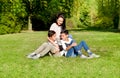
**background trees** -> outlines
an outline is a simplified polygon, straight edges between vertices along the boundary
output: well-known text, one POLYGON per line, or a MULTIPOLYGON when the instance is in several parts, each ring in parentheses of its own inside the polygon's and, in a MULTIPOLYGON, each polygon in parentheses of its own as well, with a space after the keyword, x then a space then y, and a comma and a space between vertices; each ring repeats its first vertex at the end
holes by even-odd
POLYGON ((120 29, 120 0, 0 0, 0 34, 4 34, 11 33, 19 32, 24 29, 31 30, 44 30, 48 29, 52 21, 51 21, 57 13, 61 12, 64 13, 65 16, 67 20, 66 22, 67 28, 75 28, 92 27, 104 29, 108 28, 111 29, 120 29))
POLYGON ((22 7, 22 2, 18 0, 12 1, 14 0, 1 0, 0 3, 0 8, 1 6, 0 10, 1 8, 0 13, 0 34, 13 33, 22 31, 21 30, 23 26, 24 28, 23 24, 24 26, 24 21, 21 20, 24 20, 24 17, 26 13, 24 7, 23 5, 22 7))

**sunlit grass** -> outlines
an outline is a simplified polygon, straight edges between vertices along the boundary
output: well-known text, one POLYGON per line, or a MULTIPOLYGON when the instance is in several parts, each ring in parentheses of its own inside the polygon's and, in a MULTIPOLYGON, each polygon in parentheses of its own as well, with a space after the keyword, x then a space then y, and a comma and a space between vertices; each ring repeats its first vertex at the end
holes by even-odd
POLYGON ((0 78, 119 78, 120 76, 120 61, 119 63, 120 57, 120 47, 119 49, 120 43, 120 35, 119 33, 107 32, 87 31, 71 31, 70 33, 76 41, 78 44, 81 40, 85 40, 89 46, 92 51, 93 52, 100 55, 101 56, 100 58, 86 59, 80 59, 79 57, 73 58, 69 58, 61 57, 59 58, 46 56, 37 60, 28 59, 27 60, 26 55, 34 51, 40 45, 44 42, 46 41, 47 33, 47 31, 42 31, 38 32, 28 32, 13 34, 4 35, 0 35, 0 78))

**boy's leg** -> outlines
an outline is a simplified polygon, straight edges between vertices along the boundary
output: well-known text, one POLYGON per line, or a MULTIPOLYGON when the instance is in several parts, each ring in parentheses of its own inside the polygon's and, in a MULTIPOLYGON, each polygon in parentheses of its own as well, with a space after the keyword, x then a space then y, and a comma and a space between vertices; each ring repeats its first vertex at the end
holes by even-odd
POLYGON ((54 46, 52 46, 54 45, 50 43, 50 48, 51 46, 50 51, 51 52, 53 56, 57 57, 61 57, 62 56, 59 50, 59 49, 54 46))
POLYGON ((51 51, 52 47, 53 48, 55 47, 50 43, 46 43, 48 44, 44 45, 44 49, 40 52, 39 51, 40 56, 44 56, 45 55, 50 51, 51 51))
POLYGON ((67 51, 66 57, 75 57, 77 55, 74 54, 74 50, 75 49, 71 48, 67 51))
POLYGON ((89 48, 85 41, 81 41, 78 45, 78 46, 75 47, 75 49, 77 52, 82 49, 82 46, 84 48, 86 52, 88 52, 89 55, 93 54, 92 53, 89 49, 89 48))
POLYGON ((38 58, 43 56, 47 54, 51 49, 52 48, 54 47, 49 43, 45 43, 45 44, 40 47, 40 48, 36 50, 36 54, 33 58, 32 56, 33 59, 38 59, 38 58))
POLYGON ((52 55, 55 57, 61 57, 61 53, 60 52, 58 52, 52 55))
POLYGON ((44 43, 33 52, 36 54, 40 54, 38 53, 42 52, 43 49, 47 47, 46 46, 49 44, 46 42, 44 43))
POLYGON ((100 57, 100 56, 95 54, 91 52, 88 46, 85 41, 81 41, 77 47, 76 46, 76 51, 77 51, 79 55, 79 53, 83 54, 78 50, 81 50, 82 46, 84 48, 89 55, 90 58, 96 57, 100 57))
POLYGON ((86 43, 85 41, 81 41, 78 45, 79 50, 83 49, 81 48, 83 47, 86 51, 90 49, 89 48, 86 43))
POLYGON ((37 56, 37 54, 38 54, 44 49, 47 44, 47 42, 44 43, 40 46, 32 53, 27 56, 27 58, 33 58, 37 56))

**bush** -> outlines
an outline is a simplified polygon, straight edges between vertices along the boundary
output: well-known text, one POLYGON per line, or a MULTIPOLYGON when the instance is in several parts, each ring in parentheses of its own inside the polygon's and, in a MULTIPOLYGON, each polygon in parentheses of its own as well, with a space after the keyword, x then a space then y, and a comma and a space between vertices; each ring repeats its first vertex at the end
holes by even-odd
POLYGON ((4 34, 17 33, 21 31, 22 25, 18 22, 17 17, 10 13, 8 13, 6 14, 1 16, 0 25, 0 34, 4 34))
POLYGON ((111 18, 107 17, 102 17, 96 20, 98 21, 95 22, 95 26, 94 27, 102 29, 109 29, 113 28, 113 22, 111 18))

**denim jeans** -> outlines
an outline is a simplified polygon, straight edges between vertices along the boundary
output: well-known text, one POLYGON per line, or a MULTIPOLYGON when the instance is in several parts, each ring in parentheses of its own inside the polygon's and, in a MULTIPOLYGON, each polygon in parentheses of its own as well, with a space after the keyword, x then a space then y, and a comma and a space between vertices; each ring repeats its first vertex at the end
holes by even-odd
MULTIPOLYGON (((66 57, 74 57, 78 55, 82 55, 82 52, 79 51, 83 48, 82 47, 84 48, 86 52, 90 49, 89 48, 86 43, 85 41, 81 41, 77 46, 75 46, 68 50, 67 55, 66 53, 66 57)), ((89 52, 89 54, 92 54, 92 52, 89 52)))
POLYGON ((70 48, 67 52, 66 57, 76 57, 76 55, 74 49, 75 48, 70 48))
POLYGON ((82 49, 82 46, 85 50, 85 51, 89 50, 89 48, 86 43, 85 41, 81 41, 77 46, 74 46, 75 51, 77 52, 82 49))

